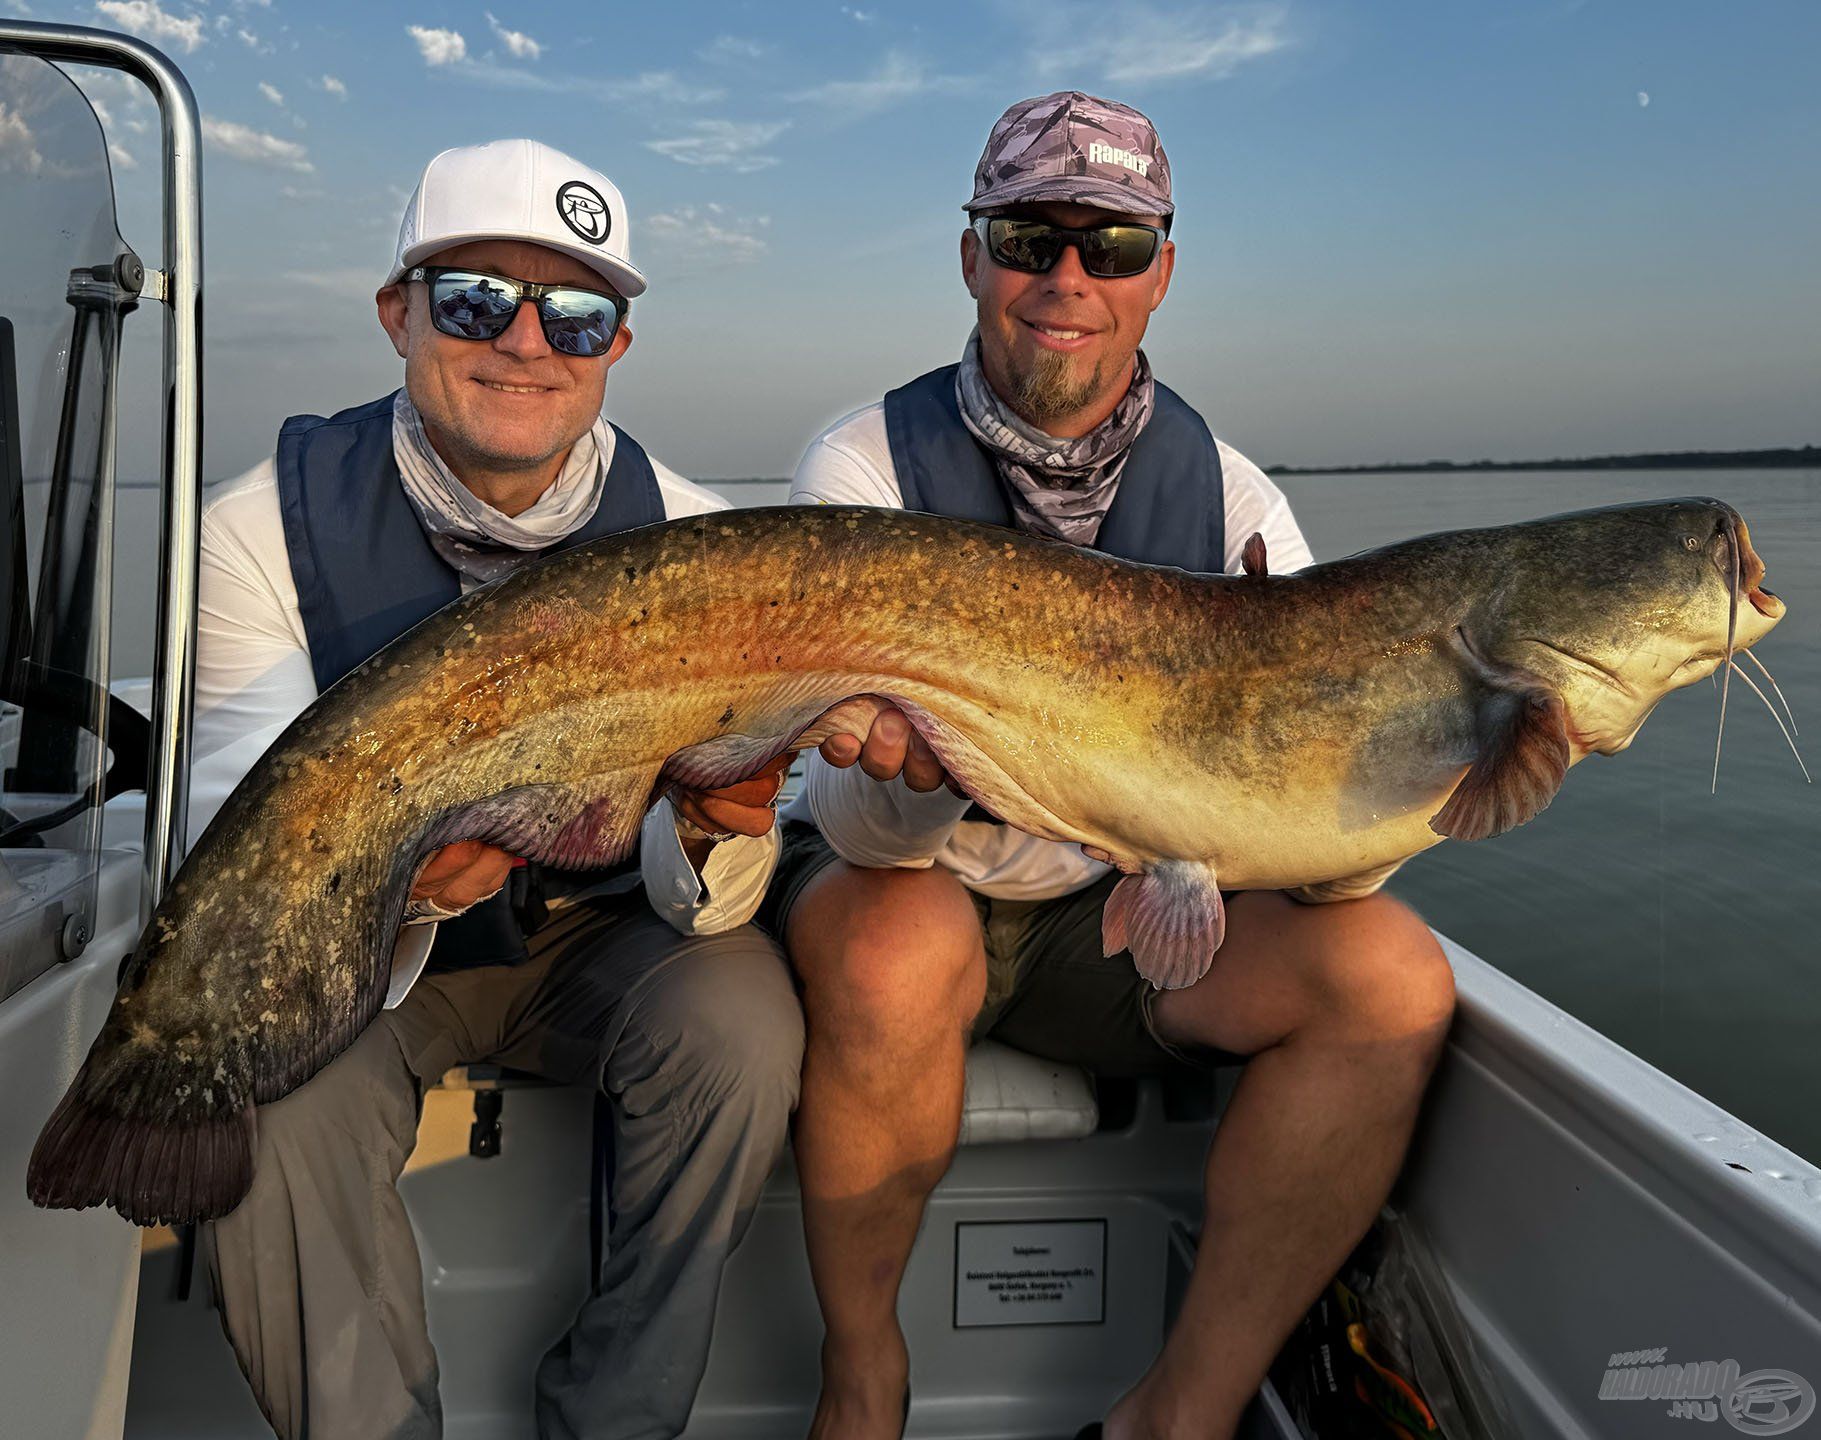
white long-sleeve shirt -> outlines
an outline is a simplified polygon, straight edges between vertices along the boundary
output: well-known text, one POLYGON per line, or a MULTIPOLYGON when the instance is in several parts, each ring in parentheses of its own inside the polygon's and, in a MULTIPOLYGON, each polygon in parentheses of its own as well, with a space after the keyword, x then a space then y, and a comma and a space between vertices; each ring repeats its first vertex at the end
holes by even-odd
MULTIPOLYGON (((812 820, 837 853, 852 864, 874 868, 926 868, 935 863, 955 873, 969 888, 995 898, 1022 900, 1053 898, 1081 888, 1107 872, 1108 867, 1085 856, 1077 847, 1039 839, 1005 825, 961 820, 970 802, 942 789, 929 793, 912 792, 901 778, 888 783, 874 781, 857 766, 837 769, 812 752, 807 759, 804 788, 784 812, 787 818, 812 820)), ((790 494, 791 503, 904 506, 886 433, 883 403, 875 403, 841 418, 811 442, 798 466, 790 494)), ((1225 504, 1225 571, 1238 572, 1244 543, 1255 532, 1264 534, 1271 573, 1288 573, 1309 564, 1313 558, 1283 495, 1258 467, 1233 448, 1219 441, 1225 504)))
MULTIPOLYGON (((291 721, 319 694, 285 542, 274 463, 270 459, 238 478, 214 487, 204 503, 200 532, 197 665, 189 835, 198 837, 239 781, 291 721)), ((681 848, 669 802, 661 800, 644 819, 640 849, 642 878, 652 908, 682 934, 715 934, 745 923, 758 907, 775 865, 779 846, 775 831, 760 838, 738 837, 715 845, 699 878, 681 848)), ((652 460, 667 519, 727 508, 728 502, 652 460)), ((424 966, 437 927, 426 924, 404 927, 395 950, 389 1006, 401 1000, 424 966)))

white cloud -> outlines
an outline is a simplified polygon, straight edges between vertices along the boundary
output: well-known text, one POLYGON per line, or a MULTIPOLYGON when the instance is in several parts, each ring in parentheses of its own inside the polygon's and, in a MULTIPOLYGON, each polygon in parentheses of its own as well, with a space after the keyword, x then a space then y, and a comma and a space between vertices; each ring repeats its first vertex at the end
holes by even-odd
POLYGON ((857 114, 871 113, 922 95, 957 90, 969 83, 961 78, 930 73, 921 60, 896 52, 888 54, 874 73, 861 79, 830 81, 790 95, 791 100, 820 104, 857 114))
POLYGON ((274 53, 275 47, 265 42, 254 32, 243 27, 236 30, 237 36, 246 47, 258 54, 269 55, 274 53))
POLYGON ((1048 10, 1033 25, 1031 62, 1036 71, 1047 76, 1093 74, 1109 82, 1128 84, 1193 78, 1223 79, 1247 63, 1287 48, 1290 42, 1282 11, 1272 8, 1223 17, 1200 9, 1167 11, 1141 6, 1122 10, 1119 23, 1110 34, 1090 22, 1100 12, 1082 7, 1060 17, 1048 10), (1074 45, 1056 45, 1056 35, 1072 33, 1092 37, 1074 45))
POLYGON ((154 102, 144 85, 121 72, 82 65, 73 75, 99 120, 116 164, 121 170, 137 168, 137 158, 124 142, 125 134, 142 135, 150 129, 147 117, 152 111, 154 102))
POLYGON ((201 121, 205 142, 224 153, 253 164, 306 174, 315 172, 303 145, 236 123, 205 115, 201 121))
POLYGON ((461 58, 442 67, 446 72, 468 82, 491 88, 577 96, 596 101, 625 104, 642 102, 665 105, 706 104, 726 98, 725 89, 691 85, 669 71, 644 72, 628 79, 606 79, 596 76, 554 75, 501 63, 481 63, 461 58))
POLYGON ((317 83, 320 89, 338 99, 345 100, 349 94, 346 84, 338 78, 332 75, 324 74, 317 83))
POLYGON ((712 103, 725 97, 725 90, 718 87, 693 86, 681 80, 671 71, 641 72, 630 80, 602 82, 599 87, 602 94, 611 100, 619 102, 646 100, 682 105, 712 103))
POLYGON ((707 269, 753 262, 766 250, 766 242, 757 232, 770 224, 768 215, 742 221, 728 216, 721 205, 711 203, 704 207, 684 206, 668 212, 649 215, 640 225, 641 257, 649 256, 654 248, 659 254, 652 267, 674 272, 680 269, 707 269))
POLYGON ((705 167, 725 167, 745 174, 778 164, 776 157, 761 152, 788 127, 788 122, 737 122, 725 120, 705 119, 692 122, 683 135, 647 142, 647 147, 660 154, 684 164, 705 167))
POLYGON ((302 187, 291 185, 285 185, 280 188, 280 196, 286 199, 296 201, 311 201, 324 198, 325 192, 319 188, 313 187, 302 187))
POLYGON ((467 46, 465 40, 458 31, 412 25, 407 27, 408 32, 415 41, 426 64, 433 66, 449 65, 467 58, 467 46))
POLYGON ((840 13, 860 23, 867 23, 876 18, 876 12, 870 12, 843 5, 840 8, 840 13))
POLYGON ((699 58, 707 61, 726 63, 761 59, 770 51, 770 47, 756 40, 722 33, 698 52, 699 58))
POLYGON ((30 174, 38 173, 43 167, 44 161, 30 126, 23 115, 9 108, 5 100, 0 98, 0 171, 12 170, 30 174))
POLYGON ((541 44, 524 32, 512 30, 503 25, 491 12, 483 12, 497 40, 504 44, 513 58, 535 60, 540 58, 542 50, 541 44))
POLYGON ((201 16, 178 17, 166 12, 156 0, 97 0, 95 10, 120 28, 148 39, 180 48, 186 53, 192 53, 204 43, 203 22, 201 16))
POLYGON ((285 104, 283 94, 276 87, 265 81, 260 81, 258 87, 260 92, 271 104, 281 107, 285 104))
POLYGON ((91 93, 86 97, 100 123, 107 141, 108 152, 117 167, 123 170, 137 169, 137 160, 130 151, 116 139, 118 126, 111 107, 101 95, 91 93))

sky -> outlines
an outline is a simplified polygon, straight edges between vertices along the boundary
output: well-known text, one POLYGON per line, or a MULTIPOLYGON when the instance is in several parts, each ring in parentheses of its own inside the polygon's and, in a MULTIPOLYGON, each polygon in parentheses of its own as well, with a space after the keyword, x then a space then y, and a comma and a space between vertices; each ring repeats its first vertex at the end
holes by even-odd
MULTIPOLYGON (((1522 3, 1091 4, 1081 0, 786 5, 676 0, 662 5, 211 0, 10 0, 12 14, 134 31, 166 50, 191 78, 205 118, 206 476, 221 479, 266 456, 283 417, 357 404, 397 385, 402 370, 372 314, 405 201, 427 159, 444 147, 524 134, 555 145, 609 174, 628 198, 634 256, 652 282, 631 313, 636 343, 609 380, 607 412, 673 468, 702 479, 786 475, 820 427, 918 373, 957 358, 973 317, 956 256, 973 167, 992 120, 1016 98, 1074 87, 1133 103, 1153 117, 1171 159, 1178 199, 1176 280, 1145 341, 1157 374, 1201 410, 1217 433, 1266 467, 1793 445, 1821 441, 1821 86, 1821 8, 1809 3, 1557 0, 1522 3)), ((157 116, 131 81, 89 77, 113 155, 127 239, 156 257, 157 116)), ((156 325, 144 318, 129 327, 154 361, 156 325)))

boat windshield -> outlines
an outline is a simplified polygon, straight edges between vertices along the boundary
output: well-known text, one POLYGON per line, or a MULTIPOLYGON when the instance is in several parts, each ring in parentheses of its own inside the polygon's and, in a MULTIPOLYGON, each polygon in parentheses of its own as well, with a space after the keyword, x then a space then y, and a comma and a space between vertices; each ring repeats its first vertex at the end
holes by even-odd
POLYGON ((93 108, 60 68, 28 55, 0 53, 0 332, 0 1000, 60 960, 74 957, 92 934, 106 761, 105 732, 117 360, 121 320, 137 296, 133 262, 118 234, 107 144, 93 108))

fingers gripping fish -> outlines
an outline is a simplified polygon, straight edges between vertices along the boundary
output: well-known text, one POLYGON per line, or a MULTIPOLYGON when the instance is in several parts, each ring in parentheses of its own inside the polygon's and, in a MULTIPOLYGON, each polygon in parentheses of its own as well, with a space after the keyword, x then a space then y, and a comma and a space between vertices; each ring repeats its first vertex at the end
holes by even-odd
POLYGON ((1206 972, 1223 933, 1221 889, 1294 888, 1309 900, 1363 893, 1442 836, 1477 839, 1522 823, 1548 803, 1567 768, 1588 753, 1621 750, 1662 695, 1711 671, 1760 638, 1782 613, 1735 513, 1714 501, 1681 501, 1426 538, 1284 576, 1268 575, 1262 541, 1248 546, 1243 576, 1204 576, 1134 564, 1008 531, 897 511, 807 507, 712 514, 627 533, 526 567, 433 615, 320 697, 262 758, 201 837, 138 943, 102 1032, 34 1150, 27 1188, 45 1206, 111 1205, 139 1223, 216 1217, 237 1205, 250 1180, 255 1109, 305 1082, 374 1019, 386 992, 393 941, 413 876, 432 849, 471 837, 557 867, 602 867, 631 854, 644 810, 672 783, 713 789, 894 705, 904 710, 966 793, 1022 831, 1091 848, 1127 872, 1105 908, 1104 940, 1158 986, 1187 986, 1206 972))

